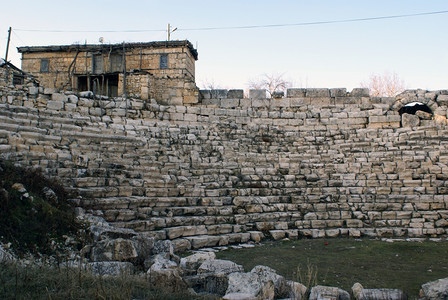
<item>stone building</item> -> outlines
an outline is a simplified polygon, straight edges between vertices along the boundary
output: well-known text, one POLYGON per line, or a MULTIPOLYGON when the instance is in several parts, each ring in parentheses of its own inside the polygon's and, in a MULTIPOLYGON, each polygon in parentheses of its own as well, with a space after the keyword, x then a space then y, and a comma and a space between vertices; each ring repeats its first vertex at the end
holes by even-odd
POLYGON ((38 85, 38 83, 33 76, 30 75, 15 66, 9 62, 6 61, 2 59, 0 59, 1 76, 3 77, 1 81, 2 85, 9 85, 16 86, 30 83, 31 81, 33 85, 38 85))
POLYGON ((195 62, 198 57, 197 51, 189 41, 164 41, 160 42, 87 45, 80 45, 19 47, 18 51, 22 54, 22 70, 36 76, 43 86, 62 90, 83 91, 92 91, 96 94, 113 97, 133 97, 145 100, 154 99, 172 104, 193 103, 197 102, 198 96, 198 90, 195 84, 195 62))
POLYGON ((21 70, 9 62, 8 62, 0 58, 0 101, 3 103, 17 105, 21 106, 29 100, 36 98, 40 90, 39 83, 34 77, 21 70))

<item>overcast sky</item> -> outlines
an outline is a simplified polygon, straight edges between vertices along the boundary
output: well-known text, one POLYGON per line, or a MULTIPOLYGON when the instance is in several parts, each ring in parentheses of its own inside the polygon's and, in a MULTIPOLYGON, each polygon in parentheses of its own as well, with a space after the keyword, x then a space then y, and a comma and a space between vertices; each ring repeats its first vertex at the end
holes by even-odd
POLYGON ((282 74, 297 87, 344 87, 350 90, 369 78, 370 74, 395 73, 404 80, 408 88, 439 89, 448 89, 447 75, 448 65, 448 13, 348 22, 330 23, 337 21, 418 14, 423 13, 448 11, 448 0, 318 0, 314 1, 288 0, 228 0, 222 1, 207 0, 121 1, 109 0, 91 1, 80 0, 74 1, 23 0, 9 1, 4 5, 0 25, 1 49, 0 56, 4 58, 9 26, 13 28, 8 60, 20 67, 21 63, 16 46, 63 45, 78 43, 98 43, 101 36, 105 43, 142 42, 166 40, 167 23, 178 29, 171 34, 171 39, 188 39, 198 48, 199 58, 196 64, 196 82, 200 87, 208 82, 223 88, 245 88, 248 82, 264 73, 273 74, 282 74), (330 22, 322 24, 307 24, 303 23, 330 22), (261 25, 255 28, 241 28, 261 25), (283 25, 264 27, 262 25, 283 25))

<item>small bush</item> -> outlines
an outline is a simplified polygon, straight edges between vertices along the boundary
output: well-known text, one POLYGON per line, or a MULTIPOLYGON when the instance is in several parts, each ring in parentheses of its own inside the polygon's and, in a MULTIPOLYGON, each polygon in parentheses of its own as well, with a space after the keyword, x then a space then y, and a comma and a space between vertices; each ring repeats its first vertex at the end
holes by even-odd
POLYGON ((47 179, 38 171, 13 166, 11 163, 0 161, 0 237, 3 242, 10 242, 16 253, 20 255, 32 253, 52 254, 62 246, 67 236, 75 236, 81 227, 75 220, 74 209, 68 203, 68 194, 57 181, 47 179), (19 189, 22 184, 25 190, 19 189))

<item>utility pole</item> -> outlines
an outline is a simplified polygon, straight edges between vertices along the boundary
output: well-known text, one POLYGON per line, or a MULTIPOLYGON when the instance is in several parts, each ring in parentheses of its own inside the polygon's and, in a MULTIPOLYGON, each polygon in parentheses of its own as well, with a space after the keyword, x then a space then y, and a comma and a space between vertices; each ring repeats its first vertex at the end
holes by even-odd
POLYGON ((9 27, 8 34, 7 44, 6 48, 5 61, 6 63, 8 58, 9 47, 11 35, 11 27, 9 27))
POLYGON ((170 41, 170 37, 171 33, 177 30, 177 28, 171 29, 171 27, 169 23, 168 22, 167 35, 167 41, 170 41))

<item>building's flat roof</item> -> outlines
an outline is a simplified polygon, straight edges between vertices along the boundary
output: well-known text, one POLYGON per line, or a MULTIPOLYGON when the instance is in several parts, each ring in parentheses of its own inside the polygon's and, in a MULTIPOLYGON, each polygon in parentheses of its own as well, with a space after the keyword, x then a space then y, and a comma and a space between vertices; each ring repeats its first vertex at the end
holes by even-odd
MULTIPOLYGON (((83 44, 63 45, 41 46, 29 46, 17 47, 19 53, 28 53, 49 52, 53 52, 82 51, 99 51, 105 49, 109 49, 116 50, 123 49, 123 43, 118 44, 83 44)), ((124 43, 124 47, 128 49, 131 48, 166 48, 183 47, 187 47, 190 51, 190 52, 197 61, 198 57, 198 52, 188 40, 183 40, 179 41, 175 41, 156 41, 152 42, 130 43, 124 43)))

